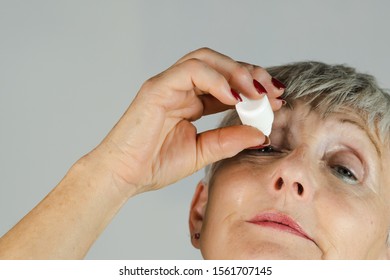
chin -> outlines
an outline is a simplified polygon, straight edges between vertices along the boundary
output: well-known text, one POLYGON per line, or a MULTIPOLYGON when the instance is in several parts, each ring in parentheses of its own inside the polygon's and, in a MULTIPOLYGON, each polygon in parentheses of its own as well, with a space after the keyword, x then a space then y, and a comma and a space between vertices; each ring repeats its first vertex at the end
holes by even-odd
POLYGON ((305 255, 304 250, 298 250, 290 248, 287 248, 273 244, 264 244, 264 246, 253 248, 248 249, 246 253, 241 255, 240 259, 261 260, 303 260, 316 259, 315 257, 307 253, 305 255))
POLYGON ((211 251, 214 253, 210 254, 206 252, 202 252, 203 258, 207 260, 208 259, 220 260, 224 259, 233 260, 316 260, 321 258, 321 256, 314 253, 301 248, 300 249, 294 248, 287 248, 279 244, 271 243, 262 243, 261 245, 253 246, 246 246, 240 249, 239 250, 239 246, 235 246, 235 248, 226 248, 222 251, 217 252, 216 250, 211 251))

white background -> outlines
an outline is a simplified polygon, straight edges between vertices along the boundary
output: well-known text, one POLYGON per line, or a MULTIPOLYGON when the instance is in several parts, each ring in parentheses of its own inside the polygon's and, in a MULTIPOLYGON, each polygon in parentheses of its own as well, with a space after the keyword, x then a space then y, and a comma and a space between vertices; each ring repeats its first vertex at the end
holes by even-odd
MULTIPOLYGON (((376 76, 383 87, 389 88, 390 1, 309 1, 248 1, 178 0, 174 1, 76 0, 59 1, 45 0, 0 0, 0 236, 5 233, 46 195, 61 179, 75 161, 98 144, 127 108, 143 81, 168 67, 187 52, 206 45, 239 60, 267 66, 302 60, 318 60, 330 63, 345 63, 376 76)), ((190 245, 187 222, 189 204, 193 191, 204 172, 200 172, 161 191, 143 194, 130 200, 105 231, 86 257, 90 259, 201 259, 201 254, 190 245)), ((200 131, 214 127, 222 116, 212 116, 197 122, 200 131)))

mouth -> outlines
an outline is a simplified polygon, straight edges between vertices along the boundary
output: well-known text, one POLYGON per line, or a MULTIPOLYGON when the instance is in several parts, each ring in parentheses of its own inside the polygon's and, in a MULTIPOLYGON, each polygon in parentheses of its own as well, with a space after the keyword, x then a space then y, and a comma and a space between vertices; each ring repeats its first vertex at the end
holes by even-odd
POLYGON ((285 232, 307 239, 315 243, 313 239, 290 217, 282 213, 274 212, 267 212, 256 216, 247 222, 256 225, 266 227, 285 232))

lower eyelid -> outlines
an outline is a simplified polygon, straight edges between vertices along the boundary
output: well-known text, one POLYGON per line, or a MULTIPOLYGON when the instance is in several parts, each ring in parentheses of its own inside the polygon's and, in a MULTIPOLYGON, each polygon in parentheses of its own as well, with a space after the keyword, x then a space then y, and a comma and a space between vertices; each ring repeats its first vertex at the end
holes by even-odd
POLYGON ((345 165, 346 164, 333 164, 328 166, 329 169, 332 174, 344 182, 348 184, 353 185, 363 184, 365 180, 365 174, 364 167, 362 167, 362 172, 360 172, 356 170, 355 169, 345 165), (335 170, 334 169, 335 166, 338 166, 343 167, 349 170, 351 173, 356 179, 349 178, 346 176, 344 176, 335 170))
POLYGON ((286 154, 282 152, 277 151, 271 152, 273 151, 269 152, 251 151, 253 152, 248 152, 247 155, 252 157, 263 158, 269 158, 278 159, 284 157, 286 154))
POLYGON ((270 145, 271 146, 267 146, 257 149, 256 148, 256 152, 260 154, 269 154, 280 153, 280 151, 276 148, 275 147, 270 145))

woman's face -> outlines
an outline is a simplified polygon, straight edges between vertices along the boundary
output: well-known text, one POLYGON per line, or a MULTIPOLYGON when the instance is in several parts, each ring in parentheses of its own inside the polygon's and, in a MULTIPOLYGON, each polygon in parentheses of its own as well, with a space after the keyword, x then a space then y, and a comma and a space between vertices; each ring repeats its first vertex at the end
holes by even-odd
POLYGON ((363 121, 355 115, 344 113, 333 114, 324 120, 304 104, 297 104, 293 110, 284 108, 275 114, 275 120, 270 138, 272 143, 270 147, 262 149, 244 151, 235 157, 224 162, 215 174, 214 181, 208 194, 207 203, 199 220, 201 236, 200 240, 195 242, 205 259, 368 259, 387 258, 388 251, 386 242, 390 221, 388 201, 390 197, 390 172, 387 167, 390 162, 389 157, 375 135, 371 135, 365 128, 363 121))

